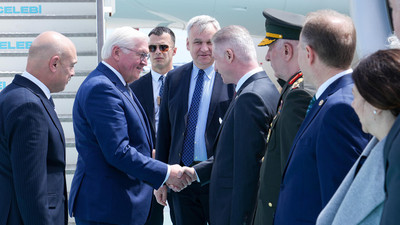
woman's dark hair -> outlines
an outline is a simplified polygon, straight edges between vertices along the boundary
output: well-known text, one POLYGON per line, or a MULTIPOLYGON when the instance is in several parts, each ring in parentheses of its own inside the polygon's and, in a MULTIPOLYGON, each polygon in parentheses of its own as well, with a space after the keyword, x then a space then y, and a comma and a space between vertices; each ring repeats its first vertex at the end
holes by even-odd
POLYGON ((354 71, 352 75, 355 84, 361 96, 374 107, 385 110, 390 110, 394 116, 398 116, 400 112, 400 49, 390 49, 386 50, 379 50, 361 61, 354 71))

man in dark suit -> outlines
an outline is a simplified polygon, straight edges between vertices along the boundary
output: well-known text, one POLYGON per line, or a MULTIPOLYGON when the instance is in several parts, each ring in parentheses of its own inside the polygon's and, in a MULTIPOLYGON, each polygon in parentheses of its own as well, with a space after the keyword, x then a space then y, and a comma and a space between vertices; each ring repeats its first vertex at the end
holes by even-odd
POLYGON ((265 59, 270 62, 272 68, 274 69, 275 75, 278 79, 278 83, 282 85, 281 95, 278 103, 276 115, 271 125, 267 150, 262 163, 260 173, 260 185, 258 192, 257 206, 254 224, 258 225, 272 225, 280 188, 281 176, 285 167, 289 152, 296 134, 305 116, 312 94, 304 88, 303 76, 298 65, 298 42, 299 36, 305 16, 272 9, 266 9, 263 13, 266 19, 265 25, 267 33, 265 39, 257 46, 268 46, 268 52, 265 59))
MULTIPOLYGON (((135 94, 143 108, 148 119, 149 119, 151 134, 153 139, 153 143, 155 144, 159 118, 159 111, 165 78, 168 72, 173 69, 173 57, 176 53, 177 48, 175 46, 175 36, 172 30, 166 27, 155 27, 149 34, 149 48, 151 64, 151 71, 134 82, 130 86, 132 90, 135 94)), ((149 217, 145 225, 163 225, 163 206, 157 203, 155 196, 153 195, 149 217)), ((170 208, 170 213, 173 224, 175 224, 172 204, 172 200, 168 201, 170 208)), ((155 156, 155 150, 153 150, 153 159, 155 156)), ((154 145, 152 149, 156 149, 154 145)))
POLYGON ((245 28, 238 26, 228 26, 217 32, 212 39, 215 68, 222 76, 224 83, 236 85, 236 96, 230 105, 218 132, 214 146, 214 156, 204 162, 194 166, 201 183, 210 182, 210 216, 211 224, 251 224, 255 209, 261 161, 266 149, 269 126, 275 114, 275 110, 279 97, 279 92, 263 70, 258 65, 255 48, 251 36, 245 28))
MULTIPOLYGON (((400 117, 398 117, 395 123, 388 134, 384 149, 385 171, 386 171, 385 182, 385 186, 386 198, 382 215, 381 224, 384 225, 398 224, 400 219, 400 214, 398 213, 400 209, 400 141, 400 117)), ((400 0, 388 0, 389 5, 392 9, 392 21, 395 33, 398 39, 400 36, 400 0)))
MULTIPOLYGON (((157 138, 156 159, 173 164, 179 164, 187 166, 191 166, 212 156, 212 148, 220 122, 228 107, 234 93, 234 86, 223 84, 221 76, 214 71, 212 52, 211 38, 220 28, 219 23, 213 18, 205 15, 192 18, 188 23, 187 49, 190 51, 193 61, 169 72, 165 83, 160 112, 160 118, 157 138)), ((203 225, 209 222, 209 185, 202 186, 197 183, 178 193, 171 192, 176 222, 179 225, 203 225)), ((155 193, 158 201, 165 205, 167 191, 165 186, 155 193)))
POLYGON ((77 56, 74 44, 66 37, 58 33, 50 31, 41 34, 33 41, 29 50, 26 71, 20 75, 16 75, 12 83, 0 93, 0 201, 0 224, 30 224, 59 225, 68 223, 67 206, 67 193, 65 177, 65 141, 63 129, 55 111, 53 101, 49 93, 60 92, 64 89, 69 80, 74 74, 74 66, 77 62, 77 56))
POLYGON ((73 109, 73 118, 76 146, 79 155, 75 175, 72 182, 70 196, 69 209, 77 224, 120 224, 141 225, 145 223, 149 213, 153 189, 158 188, 165 183, 183 187, 190 183, 183 170, 179 165, 170 166, 151 158, 151 153, 153 145, 149 123, 143 109, 136 97, 128 86, 128 84, 138 79, 143 67, 147 64, 148 52, 148 37, 142 33, 130 27, 117 28, 105 43, 102 50, 103 61, 89 74, 80 87, 77 93, 73 109))
POLYGON ((331 10, 323 10, 308 14, 300 35, 298 61, 301 69, 304 73, 305 79, 313 83, 317 89, 315 96, 310 103, 309 110, 295 138, 283 173, 278 202, 274 220, 274 224, 315 224, 318 215, 322 209, 328 202, 359 155, 367 144, 369 136, 362 132, 361 125, 358 118, 351 105, 353 98, 352 92, 353 82, 351 76, 352 71, 350 68, 356 46, 356 32, 351 18, 331 10))

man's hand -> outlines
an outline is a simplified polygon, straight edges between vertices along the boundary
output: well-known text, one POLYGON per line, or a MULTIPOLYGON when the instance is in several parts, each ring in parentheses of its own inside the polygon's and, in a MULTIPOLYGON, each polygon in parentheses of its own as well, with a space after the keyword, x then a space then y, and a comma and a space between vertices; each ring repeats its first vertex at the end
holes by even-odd
POLYGON ((183 167, 185 174, 189 176, 191 180, 191 183, 197 180, 197 175, 194 168, 190 167, 185 167, 187 166, 183 167))
POLYGON ((185 188, 186 186, 191 184, 192 183, 192 179, 185 173, 185 169, 182 167, 176 164, 177 165, 171 165, 170 168, 171 169, 169 177, 166 182, 166 183, 173 191, 178 192, 185 188))
POLYGON ((157 201, 160 205, 167 206, 166 199, 167 201, 167 188, 164 184, 163 186, 158 189, 159 190, 154 190, 154 194, 156 198, 157 201))
MULTIPOLYGON (((194 169, 195 168, 187 167, 186 166, 182 168, 184 172, 182 175, 181 180, 185 180, 188 185, 189 185, 193 182, 197 180, 197 176, 194 169)), ((167 183, 168 187, 173 190, 173 191, 178 192, 186 188, 186 186, 182 187, 175 186, 175 185, 171 183, 167 183)))

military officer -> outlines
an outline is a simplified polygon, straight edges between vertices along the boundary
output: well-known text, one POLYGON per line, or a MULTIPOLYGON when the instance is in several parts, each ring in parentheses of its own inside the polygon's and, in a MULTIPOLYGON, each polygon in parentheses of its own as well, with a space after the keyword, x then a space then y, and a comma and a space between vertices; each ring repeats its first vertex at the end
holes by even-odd
POLYGON ((282 87, 281 94, 277 108, 277 113, 270 128, 268 145, 261 168, 260 177, 260 183, 257 202, 257 206, 254 223, 255 225, 262 224, 272 224, 279 193, 281 178, 289 152, 296 134, 305 116, 309 104, 312 97, 312 91, 304 88, 303 74, 300 70, 298 63, 298 51, 297 49, 299 37, 305 17, 300 15, 273 9, 267 9, 262 13, 266 19, 265 25, 266 31, 266 36, 258 46, 268 46, 269 48, 265 58, 270 64, 274 71, 275 76, 278 78, 278 82, 282 87))

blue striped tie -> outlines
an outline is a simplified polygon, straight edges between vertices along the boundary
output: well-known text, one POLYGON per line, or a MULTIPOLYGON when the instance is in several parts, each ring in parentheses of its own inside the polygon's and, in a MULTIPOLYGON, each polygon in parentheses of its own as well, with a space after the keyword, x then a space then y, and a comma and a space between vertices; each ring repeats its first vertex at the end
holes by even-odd
POLYGON ((194 149, 195 135, 198 118, 199 107, 202 95, 203 88, 204 74, 204 70, 199 70, 195 87, 190 107, 189 109, 187 125, 184 140, 182 156, 182 161, 184 165, 189 166, 193 163, 194 157, 194 149))

